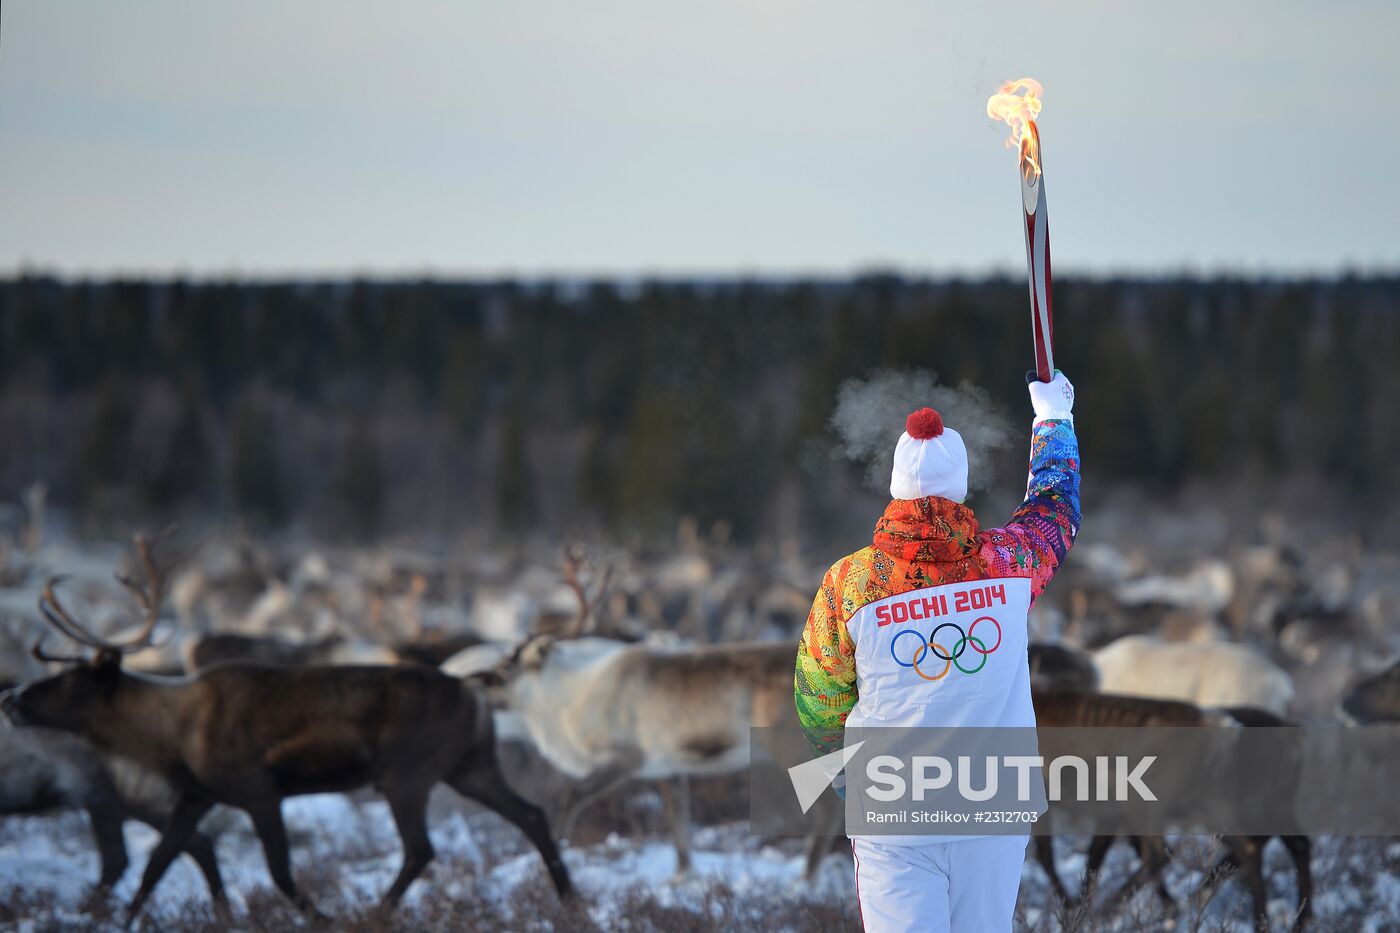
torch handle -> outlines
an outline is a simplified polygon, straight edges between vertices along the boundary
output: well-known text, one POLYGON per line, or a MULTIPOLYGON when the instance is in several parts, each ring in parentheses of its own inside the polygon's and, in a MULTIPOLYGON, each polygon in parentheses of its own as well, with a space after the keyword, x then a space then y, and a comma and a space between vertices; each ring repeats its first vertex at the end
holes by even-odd
POLYGON ((1043 167, 1043 152, 1039 147, 1038 129, 1032 121, 1029 131, 1035 135, 1036 150, 1040 160, 1039 171, 1027 172, 1024 157, 1019 168, 1022 189, 1035 365, 1035 370, 1040 381, 1049 383, 1055 370, 1053 355, 1053 307, 1049 233, 1043 167))

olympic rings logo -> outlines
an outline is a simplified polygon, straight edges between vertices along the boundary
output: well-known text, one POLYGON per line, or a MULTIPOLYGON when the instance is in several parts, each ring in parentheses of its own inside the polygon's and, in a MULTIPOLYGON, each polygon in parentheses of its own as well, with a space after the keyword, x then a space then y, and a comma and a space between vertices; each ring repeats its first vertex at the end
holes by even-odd
POLYGON ((998 649, 1002 641, 1002 628, 993 616, 981 616, 975 620, 966 632, 955 622, 943 622, 936 626, 925 640, 922 632, 912 629, 901 630, 891 641, 890 650, 894 660, 900 667, 913 668, 918 676, 927 681, 937 681, 943 679, 954 666, 965 675, 979 673, 986 665, 988 656, 998 649), (906 635, 914 635, 920 639, 920 643, 909 660, 901 659, 896 649, 900 638, 906 635), (997 633, 995 641, 989 649, 983 639, 975 635, 976 626, 984 621, 995 627, 997 633), (944 662, 944 667, 936 675, 925 672, 920 665, 930 651, 938 659, 944 662), (936 641, 940 632, 948 628, 956 630, 959 636, 951 651, 936 641), (981 658, 975 667, 965 666, 959 661, 969 647, 981 658))

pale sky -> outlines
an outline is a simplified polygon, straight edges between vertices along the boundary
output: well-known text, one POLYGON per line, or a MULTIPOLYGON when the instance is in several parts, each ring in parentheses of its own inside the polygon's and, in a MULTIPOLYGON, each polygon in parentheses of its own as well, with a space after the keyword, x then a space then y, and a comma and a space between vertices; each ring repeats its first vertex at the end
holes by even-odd
POLYGON ((1014 159, 983 105, 1000 81, 1029 74, 1046 86, 1041 123, 1055 269, 1085 272, 1268 271, 1286 274, 1400 267, 1400 4, 1383 1, 933 3, 926 0, 507 0, 257 2, 5 0, 0 17, 0 275, 29 267, 75 274, 143 273, 200 275, 837 274, 876 267, 923 273, 1020 271, 1025 264, 1014 159))

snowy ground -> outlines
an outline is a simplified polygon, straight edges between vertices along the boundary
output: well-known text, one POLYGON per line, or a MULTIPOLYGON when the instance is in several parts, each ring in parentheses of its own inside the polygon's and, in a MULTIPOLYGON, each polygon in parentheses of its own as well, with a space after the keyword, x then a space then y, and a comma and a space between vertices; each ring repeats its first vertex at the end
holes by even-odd
MULTIPOLYGON (((614 930, 833 930, 858 928, 849 858, 829 857, 815 881, 803 881, 801 842, 757 840, 740 821, 696 829, 694 873, 677 881, 673 850, 666 838, 652 832, 641 840, 597 833, 590 843, 565 850, 587 917, 557 901, 536 853, 500 819, 443 793, 434 800, 432 837, 440 858, 410 891, 402 908, 391 919, 377 915, 371 908, 398 868, 398 842, 385 806, 377 800, 326 795, 289 801, 285 808, 298 880, 343 929, 614 930)), ((0 928, 27 931, 117 929, 110 907, 85 907, 98 866, 83 814, 0 821, 0 928)), ((1190 895, 1217 854, 1192 840, 1181 840, 1166 880, 1178 906, 1164 911, 1153 892, 1143 892, 1125 907, 1072 913, 1051 910, 1044 874, 1029 860, 1024 872, 1017 927, 1032 930, 1248 930, 1249 899, 1240 884, 1227 883, 1205 904, 1190 895)), ((1400 930, 1400 844, 1380 840, 1320 840, 1314 855, 1316 929, 1360 931, 1400 930)), ((302 925, 271 886, 247 819, 229 813, 217 846, 239 930, 284 930, 302 925)), ((143 921, 148 930, 209 930, 221 928, 208 909, 203 879, 187 859, 172 866, 143 921)), ((1291 862, 1277 843, 1269 852, 1271 915, 1277 929, 1288 927, 1295 898, 1291 862)), ((143 826, 128 824, 127 835, 133 864, 117 893, 119 902, 130 897, 156 833, 143 826)), ((1133 869, 1135 859, 1122 845, 1109 855, 1104 894, 1133 869)), ((1084 846, 1060 842, 1060 869, 1067 883, 1077 881, 1084 846)), ((641 787, 630 805, 645 811, 659 809, 654 792, 641 787)))

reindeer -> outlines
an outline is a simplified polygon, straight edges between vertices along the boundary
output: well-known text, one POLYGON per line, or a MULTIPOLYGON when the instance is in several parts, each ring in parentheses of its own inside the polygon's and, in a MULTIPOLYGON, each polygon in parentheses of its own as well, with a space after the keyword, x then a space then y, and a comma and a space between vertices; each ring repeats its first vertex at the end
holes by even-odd
POLYGON ((281 595, 280 581, 270 561, 249 540, 241 539, 227 548, 208 546, 203 548, 205 559, 198 564, 190 564, 170 585, 170 600, 183 629, 199 633, 232 629, 248 631, 263 623, 270 611, 268 604, 281 595))
POLYGON ((493 686, 493 696, 552 765, 578 781, 559 806, 561 836, 568 838, 584 808, 633 779, 662 780, 675 839, 678 875, 690 868, 688 777, 735 773, 749 764, 749 727, 771 725, 792 714, 793 649, 787 644, 742 643, 700 647, 657 647, 579 635, 589 628, 594 603, 607 583, 606 572, 597 595, 590 596, 579 582, 577 558, 565 558, 565 580, 577 596, 578 614, 565 635, 537 635, 527 639, 492 669, 467 678, 493 686))
MULTIPOLYGON (((1074 689, 1037 688, 1032 692, 1038 727, 1183 727, 1221 725, 1226 719, 1243 727, 1277 727, 1291 724, 1267 710, 1244 707, 1208 711, 1184 702, 1088 692, 1074 689)), ((1241 871, 1252 895, 1257 928, 1268 931, 1267 901, 1261 853, 1272 836, 1228 836, 1221 838, 1227 852, 1208 876, 1208 885, 1237 870, 1241 871)), ((1071 898, 1060 880, 1054 861, 1052 836, 1035 836, 1036 855, 1061 901, 1068 905, 1090 901, 1097 874, 1115 837, 1107 834, 1093 837, 1087 857, 1084 879, 1077 899, 1071 898)), ((1139 857, 1139 868, 1111 898, 1120 903, 1145 883, 1155 882, 1159 896, 1168 903, 1172 900, 1161 876, 1169 857, 1162 837, 1130 837, 1139 857)), ((1298 882, 1299 908, 1296 923, 1300 929, 1311 915, 1311 841, 1303 835, 1279 835, 1294 861, 1298 882)))
POLYGON ((47 622, 73 641, 96 651, 96 657, 0 697, 0 707, 13 722, 72 732, 91 740, 102 752, 121 756, 168 781, 177 799, 128 911, 128 923, 136 916, 205 813, 218 803, 248 812, 277 887, 305 914, 325 919, 293 881, 280 802, 291 795, 348 791, 370 784, 386 797, 405 849, 402 867, 380 904, 393 907, 435 855, 425 824, 429 791, 440 781, 488 807, 520 828, 539 851, 561 897, 572 895, 572 885, 542 812, 507 788, 497 763, 490 710, 474 689, 440 672, 423 667, 275 667, 247 664, 225 664, 180 681, 131 675, 122 669, 122 656, 148 638, 161 612, 162 576, 145 537, 134 539, 146 580, 120 578, 142 607, 143 621, 135 636, 121 643, 97 637, 62 607, 52 579, 45 588, 40 608, 47 622))
MULTIPOLYGON (((189 675, 220 663, 243 662, 289 666, 330 665, 395 665, 407 660, 419 663, 419 654, 430 655, 429 647, 419 647, 418 640, 426 637, 418 618, 419 604, 428 583, 422 574, 415 574, 408 594, 396 602, 405 605, 399 612, 411 618, 415 630, 406 642, 385 616, 383 596, 376 587, 369 587, 368 627, 372 638, 348 632, 341 611, 342 600, 317 577, 329 574, 318 557, 303 562, 322 569, 312 572, 310 583, 303 581, 294 587, 273 579, 264 594, 265 611, 251 610, 248 617, 261 616, 263 622, 244 628, 195 634, 185 639, 179 650, 183 672, 189 675), (280 631, 288 630, 299 635, 274 634, 269 630, 273 620, 299 623, 274 626, 280 631)), ((444 649, 447 657, 457 647, 456 643, 444 649)))
POLYGON ((1028 665, 1033 689, 1068 689, 1090 692, 1098 690, 1100 677, 1092 657, 1082 650, 1062 643, 1042 642, 1031 642, 1028 646, 1028 665))
POLYGON ((1192 610, 1210 615, 1219 614, 1229 605, 1235 589, 1235 575, 1229 564, 1219 560, 1205 560, 1182 575, 1174 576, 1162 574, 1141 577, 1120 583, 1114 588, 1114 594, 1119 603, 1128 607, 1156 605, 1183 610, 1192 610))
POLYGON ((429 580, 424 572, 414 571, 402 592, 386 592, 377 587, 371 587, 368 625, 371 632, 376 632, 400 662, 421 664, 437 668, 458 652, 483 642, 476 633, 427 627, 424 623, 424 601, 429 589, 429 580))
MULTIPOLYGON (((91 742, 75 734, 40 728, 0 728, 0 815, 23 815, 70 809, 86 810, 100 859, 100 875, 95 897, 103 897, 120 880, 129 863, 122 827, 126 819, 137 819, 159 830, 172 811, 174 800, 173 790, 165 781, 127 762, 106 759, 91 742)), ((195 861, 206 879, 214 904, 221 914, 227 912, 227 902, 213 845, 207 835, 193 831, 184 848, 195 861)))
POLYGON ((1354 723, 1365 724, 1400 722, 1400 660, 1380 672, 1359 680, 1351 686, 1343 697, 1340 705, 1343 716, 1354 723))
POLYGON ((184 673, 193 674, 221 664, 241 662, 290 667, 318 665, 358 666, 398 664, 401 656, 394 650, 352 639, 338 633, 312 640, 297 642, 269 635, 251 635, 227 632, 196 636, 182 646, 184 673))
POLYGON ((1248 646, 1228 642, 1166 642, 1152 636, 1132 635, 1118 639, 1094 653, 1094 661, 1101 674, 1101 688, 1106 692, 1128 694, 1190 703, 1203 707, 1249 706, 1263 708, 1284 716, 1294 695, 1294 685, 1288 673, 1248 646))
POLYGON ((693 648, 658 648, 594 638, 566 640, 536 635, 495 669, 505 704, 543 755, 556 767, 579 781, 561 808, 560 835, 568 838, 583 808, 633 779, 664 780, 676 841, 678 874, 689 868, 688 777, 735 773, 749 764, 749 727, 771 725, 790 713, 793 657, 789 645, 744 643, 693 648))

